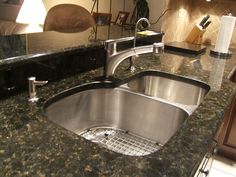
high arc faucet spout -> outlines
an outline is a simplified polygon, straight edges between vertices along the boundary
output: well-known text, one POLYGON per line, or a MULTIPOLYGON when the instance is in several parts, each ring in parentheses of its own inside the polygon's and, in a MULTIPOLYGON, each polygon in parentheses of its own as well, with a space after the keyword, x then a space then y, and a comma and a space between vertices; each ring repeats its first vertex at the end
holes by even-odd
MULTIPOLYGON (((142 22, 146 22, 148 25, 147 29, 149 29, 150 25, 151 25, 148 19, 146 18, 141 18, 136 22, 134 36, 133 44, 133 48, 134 48, 136 47, 137 35, 139 24, 142 22)), ((135 67, 135 63, 134 65, 135 59, 135 58, 139 55, 135 53, 135 55, 130 58, 130 66, 129 68, 131 72, 134 72, 136 68, 135 67)))
POLYGON ((105 70, 105 78, 108 79, 113 78, 114 72, 117 67, 124 59, 129 58, 131 57, 130 62, 130 67, 131 71, 135 69, 134 64, 134 59, 137 55, 147 53, 162 53, 164 48, 164 44, 162 43, 155 43, 152 45, 137 47, 136 46, 136 42, 138 27, 140 23, 144 21, 148 24, 148 28, 150 27, 150 23, 148 19, 146 18, 140 18, 137 22, 135 28, 135 33, 133 37, 128 37, 124 38, 107 40, 105 43, 105 48, 107 52, 107 56, 105 70), (122 51, 117 52, 117 43, 124 42, 126 41, 133 41, 133 48, 132 48, 122 51))
POLYGON ((144 23, 145 21, 148 25, 147 29, 149 29, 151 25, 148 19, 146 18, 141 18, 136 22, 134 36, 133 47, 136 47, 136 43, 137 37, 138 27, 140 23, 144 21, 144 23))
MULTIPOLYGON (((163 53, 164 45, 163 43, 154 43, 153 45, 149 45, 137 47, 129 49, 115 53, 113 53, 112 55, 108 55, 111 54, 110 52, 106 52, 108 53, 107 61, 106 59, 105 75, 105 78, 108 79, 113 78, 114 73, 118 65, 124 60, 130 57, 141 54, 150 53, 155 53, 155 54, 159 53, 163 53)), ((112 46, 108 47, 109 48, 112 46)))

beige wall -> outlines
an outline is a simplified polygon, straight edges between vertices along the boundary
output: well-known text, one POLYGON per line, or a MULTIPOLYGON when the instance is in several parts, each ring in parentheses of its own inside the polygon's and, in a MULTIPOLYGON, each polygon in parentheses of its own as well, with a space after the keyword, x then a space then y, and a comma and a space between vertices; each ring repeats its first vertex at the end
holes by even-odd
MULTIPOLYGON (((80 5, 84 7, 90 11, 91 11, 94 1, 92 0, 43 0, 46 8, 47 10, 54 6, 58 4, 67 3, 76 4, 80 5)), ((123 11, 124 0, 111 0, 112 2, 112 14, 113 14, 112 18, 113 22, 115 20, 117 16, 119 11, 123 11)), ((110 0, 99 0, 99 12, 104 13, 108 13, 110 8, 110 0)), ((125 10, 131 12, 133 8, 133 0, 125 0, 125 10)), ((94 10, 96 10, 95 8, 94 10)))
MULTIPOLYGON (((165 7, 165 0, 147 0, 147 1, 149 5, 150 14, 150 18, 149 19, 151 23, 152 23, 156 22, 158 18, 162 13, 163 11, 164 13, 165 7)), ((159 22, 151 26, 151 29, 158 31, 162 30, 161 29, 162 18, 163 19, 162 17, 159 22)))
MULTIPOLYGON (((208 14, 211 16, 211 20, 212 22, 206 31, 203 37, 203 43, 210 44, 214 45, 216 40, 220 24, 220 20, 222 15, 227 15, 230 11, 236 17, 236 1, 232 0, 212 0, 212 2, 207 2, 204 0, 199 1, 193 0, 181 0, 177 1, 173 0, 166 0, 165 7, 168 7, 172 9, 165 17, 162 24, 162 29, 165 33, 164 40, 165 42, 176 41, 184 41, 185 39, 196 23, 199 23, 204 16, 208 14), (179 10, 182 9, 182 11, 179 10), (182 18, 181 16, 182 13, 182 18)), ((236 30, 235 28, 231 43, 231 47, 236 47, 236 30)))
POLYGON ((4 20, 15 21, 17 16, 20 9, 20 6, 18 5, 12 5, 4 4, 0 4, 0 19, 4 20))
MULTIPOLYGON (((134 9, 133 0, 112 0, 112 14, 113 14, 112 18, 113 22, 115 20, 117 16, 119 11, 126 11, 131 12, 127 21, 128 23, 130 18, 133 10, 134 9)), ((43 0, 45 6, 48 11, 51 7, 52 7, 58 4, 67 3, 77 4, 82 6, 91 11, 93 4, 94 0, 43 0)), ((154 23, 164 10, 164 5, 165 0, 146 0, 149 4, 150 12, 150 21, 154 23)), ((19 10, 19 6, 10 6, 8 9, 8 5, 0 5, 0 19, 15 20, 18 12, 19 10)), ((109 5, 110 0, 99 0, 99 12, 107 13, 109 12, 110 4, 109 5)), ((161 26, 161 21, 151 27, 153 29, 159 31, 161 26)))
MULTIPOLYGON (((90 11, 92 7, 93 3, 93 1, 91 0, 43 0, 44 3, 47 10, 54 6, 58 4, 68 3, 72 4, 76 4, 80 5, 84 7, 90 11)), ((109 5, 109 0, 102 0, 102 2, 100 1, 98 2, 101 2, 100 6, 99 6, 101 10, 102 11, 106 11, 108 9, 109 5)))
POLYGON ((112 6, 113 17, 113 21, 116 19, 117 15, 119 12, 120 11, 125 11, 130 12, 129 16, 127 20, 128 23, 131 16, 134 6, 133 5, 133 0, 112 0, 113 5, 112 6))
MULTIPOLYGON (((127 21, 128 23, 130 18, 134 7, 133 4, 133 0, 112 0, 112 14, 113 14, 112 18, 113 22, 115 20, 117 16, 119 11, 126 11, 131 12, 127 21)), ((90 11, 92 7, 93 3, 93 1, 91 0, 43 0, 46 8, 47 10, 53 6, 57 5, 55 4, 68 3, 77 4, 82 6, 89 10, 90 11)), ((164 4, 165 0, 147 0, 148 4, 149 2, 150 14, 150 21, 154 23, 164 10, 164 4)), ((105 12, 103 13, 109 12, 109 8, 110 8, 109 4, 110 0, 99 0, 99 12, 105 12)), ((152 26, 152 29, 159 30, 160 30, 161 24, 161 20, 160 22, 152 26)))
MULTIPOLYGON (((76 4, 80 5, 91 11, 94 1, 92 0, 43 0, 43 1, 47 11, 48 10, 52 7, 58 4, 67 3, 76 4)), ((127 11, 131 13, 133 9, 133 0, 111 0, 112 2, 112 12, 113 16, 112 17, 113 21, 115 20, 117 16, 119 11, 123 11, 123 10, 127 11), (124 3, 125 1, 125 5, 124 3), (125 6, 125 10, 124 8, 125 6)), ((16 5, 12 5, 2 4, 0 2, 0 19, 15 21, 17 15, 19 10, 20 6, 16 5)), ((110 8, 110 0, 99 0, 99 12, 104 13, 108 13, 110 8)), ((94 11, 96 10, 95 8, 94 11)))

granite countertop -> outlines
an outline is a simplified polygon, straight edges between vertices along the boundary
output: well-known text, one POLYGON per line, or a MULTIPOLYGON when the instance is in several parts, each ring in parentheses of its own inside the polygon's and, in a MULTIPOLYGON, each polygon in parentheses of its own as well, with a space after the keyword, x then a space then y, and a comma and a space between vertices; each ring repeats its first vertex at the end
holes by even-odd
MULTIPOLYGON (((124 30, 124 28, 114 25, 112 26, 99 26, 95 28, 90 28, 86 31, 75 33, 63 33, 52 31, 48 31, 41 33, 33 33, 17 35, 0 36, 0 69, 3 68, 9 67, 9 65, 18 65, 36 61, 40 60, 44 60, 53 55, 68 54, 89 48, 99 48, 104 41, 108 39, 115 39, 117 38, 133 36, 133 30, 124 30)), ((154 35, 150 36, 142 36, 141 40, 144 38, 151 38, 155 39, 154 35)), ((156 34, 160 36, 160 40, 161 40, 163 33, 161 32, 156 32, 156 34)))
MULTIPOLYGON (((84 32, 76 33, 62 33, 53 31, 49 31, 41 33, 33 33, 17 35, 4 36, 0 36, 1 45, 0 46, 0 68, 4 68, 9 66, 10 64, 12 65, 23 64, 32 61, 41 60, 45 57, 48 57, 52 55, 57 55, 63 53, 69 53, 84 49, 90 47, 97 47, 101 46, 101 41, 95 39, 97 38, 92 28, 90 28, 84 32)), ((104 28, 102 32, 97 34, 103 34, 101 38, 102 42, 108 38, 104 30, 108 30, 104 28)), ((127 34, 123 35, 126 36, 127 34)))
POLYGON ((236 64, 235 54, 231 59, 225 60, 214 58, 209 56, 209 50, 205 54, 197 56, 178 55, 166 52, 158 58, 155 57, 151 54, 141 56, 136 61, 137 69, 134 74, 126 71, 128 64, 126 60, 117 68, 115 76, 117 80, 124 80, 137 73, 148 70, 156 70, 166 72, 199 80, 212 85, 216 71, 217 66, 225 66, 222 83, 219 87, 213 87, 206 96, 204 100, 188 119, 185 122, 182 127, 161 150, 146 156, 140 157, 134 157, 118 154, 103 148, 47 120, 43 112, 43 106, 46 100, 66 89, 85 83, 91 82, 103 75, 103 69, 101 68, 77 75, 57 82, 51 83, 43 87, 37 89, 40 100, 35 104, 29 104, 27 101, 27 93, 24 92, 0 101, 0 176, 38 176, 42 177, 51 176, 104 176, 109 176, 170 177, 189 177, 194 172, 210 146, 215 133, 217 129, 222 121, 224 111, 229 104, 232 97, 235 92, 235 84, 227 79, 228 76, 236 64))

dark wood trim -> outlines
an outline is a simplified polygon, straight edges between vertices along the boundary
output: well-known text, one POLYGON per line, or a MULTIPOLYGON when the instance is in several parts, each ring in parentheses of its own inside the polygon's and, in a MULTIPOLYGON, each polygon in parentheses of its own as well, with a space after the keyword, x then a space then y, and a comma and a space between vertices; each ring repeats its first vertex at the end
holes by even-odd
POLYGON ((216 136, 218 146, 219 150, 218 152, 222 155, 231 159, 236 160, 236 95, 235 95, 229 107, 224 116, 224 120, 216 136))

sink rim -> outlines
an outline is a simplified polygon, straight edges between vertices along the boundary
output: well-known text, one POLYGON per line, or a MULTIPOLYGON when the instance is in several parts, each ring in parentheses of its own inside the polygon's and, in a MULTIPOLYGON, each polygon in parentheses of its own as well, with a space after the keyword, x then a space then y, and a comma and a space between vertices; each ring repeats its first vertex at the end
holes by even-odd
POLYGON ((185 83, 190 84, 205 90, 206 92, 203 100, 198 104, 190 105, 182 103, 171 101, 164 98, 152 96, 149 97, 156 98, 160 101, 167 102, 168 104, 172 104, 185 110, 189 115, 193 114, 193 113, 196 109, 204 100, 210 92, 211 88, 207 83, 197 79, 185 76, 173 74, 166 72, 155 70, 145 70, 147 71, 142 71, 130 77, 125 79, 120 82, 120 87, 130 90, 134 92, 149 96, 150 95, 137 91, 133 90, 127 86, 128 83, 140 78, 144 77, 153 76, 161 77, 176 81, 180 81, 185 83))
MULTIPOLYGON (((98 89, 117 89, 126 93, 135 95, 139 96, 156 101, 157 101, 163 104, 166 104, 174 108, 174 109, 178 109, 185 113, 186 115, 183 122, 177 130, 173 135, 165 144, 167 144, 183 126, 189 117, 190 116, 189 112, 182 107, 177 104, 174 104, 170 102, 161 99, 146 95, 126 89, 121 87, 117 87, 115 83, 109 82, 92 82, 84 84, 78 86, 67 89, 57 94, 45 101, 45 103, 43 107, 43 113, 47 120, 59 127, 76 134, 83 139, 84 137, 78 134, 71 130, 66 128, 50 119, 50 117, 48 117, 47 111, 46 111, 48 107, 53 104, 62 99, 84 91, 90 91, 98 89)), ((159 152, 165 145, 163 145, 160 149, 149 154, 141 156, 140 157, 142 157, 148 156, 159 152)), ((91 143, 95 145, 100 146, 99 145, 89 140, 87 140, 91 143)), ((147 140, 154 141, 153 139, 149 139, 147 140)), ((139 157, 134 155, 133 157, 139 157)), ((94 128, 92 127, 87 127, 90 128, 94 128)), ((146 138, 148 137, 143 137, 146 138)))
MULTIPOLYGON (((83 84, 72 87, 68 89, 66 89, 54 95, 45 101, 43 107, 43 111, 42 111, 47 120, 59 127, 66 130, 67 131, 71 131, 69 130, 64 128, 50 120, 48 118, 45 111, 48 106, 53 103, 67 96, 69 96, 79 92, 93 89, 102 88, 117 88, 122 89, 126 91, 131 92, 135 94, 143 96, 147 98, 160 101, 170 105, 172 105, 181 109, 188 114, 188 116, 185 120, 181 126, 172 137, 168 140, 167 144, 162 147, 161 149, 165 149, 168 144, 178 135, 185 126, 186 123, 191 116, 187 110, 179 105, 172 102, 165 101, 165 100, 146 95, 120 87, 122 84, 127 83, 132 80, 139 77, 144 76, 152 75, 161 76, 182 80, 183 79, 190 82, 191 83, 197 83, 204 87, 202 88, 207 88, 209 89, 206 95, 210 92, 210 86, 204 82, 195 79, 177 75, 172 74, 160 71, 152 70, 146 70, 148 71, 143 71, 125 79, 113 81, 96 81, 83 84)), ((142 157, 150 156, 154 154, 161 153, 159 152, 163 150, 159 150, 157 151, 152 153, 148 155, 142 157)), ((92 142, 88 141, 91 143, 95 146, 96 146, 96 144, 92 142)))
POLYGON ((74 94, 80 92, 87 90, 89 90, 99 88, 115 88, 116 86, 117 85, 113 82, 109 81, 93 81, 95 82, 84 83, 86 84, 77 85, 77 86, 66 89, 54 95, 46 100, 43 106, 43 110, 44 114, 45 112, 44 110, 50 105, 63 98, 74 94))
POLYGON ((165 72, 156 70, 145 70, 147 71, 142 71, 127 78, 122 80, 114 80, 112 81, 108 80, 96 81, 83 84, 72 87, 60 92, 46 100, 43 106, 43 112, 45 116, 45 109, 51 104, 65 97, 82 91, 98 88, 121 88, 129 91, 130 92, 144 96, 148 98, 160 101, 180 108, 184 110, 189 115, 193 113, 194 112, 189 111, 189 109, 184 106, 184 105, 172 102, 169 101, 164 99, 151 96, 145 94, 130 90, 131 89, 122 87, 122 85, 124 85, 131 81, 136 79, 140 77, 149 76, 157 76, 164 77, 169 79, 173 79, 179 81, 183 81, 183 80, 191 84, 199 86, 202 88, 207 90, 205 97, 209 94, 211 88, 208 84, 202 81, 192 78, 190 78, 186 76, 182 76, 165 72))
POLYGON ((122 84, 117 85, 117 83, 109 81, 94 81, 96 82, 92 82, 76 86, 65 90, 53 96, 46 100, 43 106, 43 113, 47 118, 46 113, 45 111, 47 107, 56 102, 68 96, 70 96, 79 92, 82 92, 87 90, 100 89, 119 89, 129 93, 137 95, 150 99, 162 102, 169 105, 180 108, 181 109, 184 111, 190 116, 190 114, 188 110, 180 104, 172 102, 167 101, 167 100, 151 96, 147 95, 137 92, 131 90, 126 88, 122 87, 122 84))
POLYGON ((207 90, 207 94, 206 95, 208 94, 211 88, 210 85, 205 82, 202 81, 197 79, 185 76, 174 74, 166 72, 155 70, 145 70, 147 71, 142 71, 129 77, 125 79, 120 81, 120 85, 123 85, 133 80, 137 79, 141 77, 148 76, 158 76, 162 77, 179 81, 183 81, 183 79, 188 83, 199 86, 202 88, 207 90))

